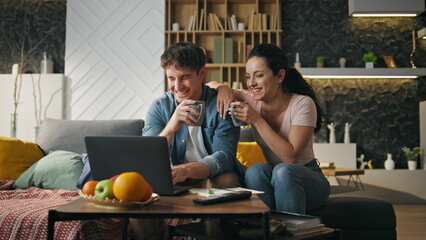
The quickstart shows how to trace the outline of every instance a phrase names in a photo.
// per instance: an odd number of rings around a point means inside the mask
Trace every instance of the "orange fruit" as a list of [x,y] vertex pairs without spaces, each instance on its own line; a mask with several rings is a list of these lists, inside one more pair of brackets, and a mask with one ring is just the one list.
[[93,180],[86,182],[83,186],[82,190],[81,190],[83,194],[88,195],[94,196],[92,195],[94,195],[96,186],[99,181]]
[[145,201],[145,199],[151,186],[149,186],[149,183],[145,180],[143,176],[136,172],[126,172],[121,174],[115,179],[113,187],[114,196],[119,200],[138,201]]
[[141,201],[146,201],[150,199],[152,195],[153,191],[152,187],[148,182],[147,185],[147,189],[146,193],[144,197]]

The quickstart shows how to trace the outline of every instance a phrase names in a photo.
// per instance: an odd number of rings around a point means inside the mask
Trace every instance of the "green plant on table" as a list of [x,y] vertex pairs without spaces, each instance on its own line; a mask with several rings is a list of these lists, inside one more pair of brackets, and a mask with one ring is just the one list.
[[323,56],[317,56],[316,59],[317,63],[324,63],[325,57]]
[[377,58],[374,53],[370,52],[366,53],[365,53],[362,58],[363,61],[366,62],[373,62],[375,63],[377,59]]
[[417,161],[420,155],[420,147],[415,147],[411,149],[407,147],[403,147],[402,150],[408,162],[409,161]]

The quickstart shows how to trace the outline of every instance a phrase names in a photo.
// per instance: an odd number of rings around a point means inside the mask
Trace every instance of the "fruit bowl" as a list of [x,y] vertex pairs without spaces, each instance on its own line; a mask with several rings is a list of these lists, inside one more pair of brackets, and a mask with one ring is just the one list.
[[86,201],[84,202],[90,203],[97,207],[110,208],[137,208],[145,206],[150,204],[160,199],[159,195],[155,193],[152,194],[151,198],[146,201],[142,202],[135,201],[131,201],[112,199],[100,199],[95,197],[95,196],[83,194],[81,191],[78,191],[79,195]]

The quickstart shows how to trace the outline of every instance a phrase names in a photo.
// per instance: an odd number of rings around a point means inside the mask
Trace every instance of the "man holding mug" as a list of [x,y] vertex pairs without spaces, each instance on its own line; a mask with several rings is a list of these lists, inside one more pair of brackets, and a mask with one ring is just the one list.
[[143,136],[165,136],[168,142],[172,164],[172,175],[174,184],[187,185],[204,188],[217,187],[235,187],[240,186],[240,179],[244,169],[235,156],[240,129],[234,126],[230,117],[222,119],[217,111],[216,104],[217,92],[213,90],[203,82],[206,75],[206,57],[204,52],[201,48],[190,42],[179,42],[166,49],[161,58],[161,65],[165,71],[169,90],[152,103],[146,117],[143,132]]

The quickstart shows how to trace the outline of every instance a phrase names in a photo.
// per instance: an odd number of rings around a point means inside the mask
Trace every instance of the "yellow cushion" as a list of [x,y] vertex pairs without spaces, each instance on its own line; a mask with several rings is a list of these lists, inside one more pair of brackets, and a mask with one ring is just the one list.
[[17,139],[4,137],[0,137],[0,180],[15,180],[30,167],[34,163],[40,159],[44,156],[43,152],[41,151],[36,143],[24,141]]
[[241,164],[247,168],[253,164],[260,162],[262,162],[266,163],[266,160],[259,145],[255,142],[238,142],[237,154],[237,158],[240,162]]

